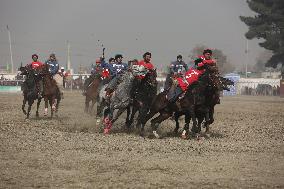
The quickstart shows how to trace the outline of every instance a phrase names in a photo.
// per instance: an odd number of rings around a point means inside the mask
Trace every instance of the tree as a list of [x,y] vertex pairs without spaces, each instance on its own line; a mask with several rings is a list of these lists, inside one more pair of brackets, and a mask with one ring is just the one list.
[[253,70],[251,71],[256,72],[261,72],[266,71],[266,69],[265,65],[271,57],[272,55],[271,51],[268,51],[266,50],[260,54],[259,55],[256,59],[256,63],[253,67]]
[[264,66],[276,68],[279,63],[282,64],[282,68],[284,65],[284,0],[248,0],[247,2],[250,9],[258,14],[252,17],[239,16],[241,20],[249,27],[249,31],[245,35],[247,39],[251,39],[255,38],[260,39],[264,39],[264,41],[259,43],[260,46],[268,50],[271,50],[273,54]]
[[[234,67],[227,59],[227,56],[221,51],[223,50],[216,49],[212,49],[213,55],[213,59],[216,59],[218,68],[220,73],[223,74],[228,73],[234,71],[235,68]],[[189,56],[192,60],[196,59],[198,55],[202,55],[204,49],[208,49],[209,48],[204,45],[196,45],[191,51]]]

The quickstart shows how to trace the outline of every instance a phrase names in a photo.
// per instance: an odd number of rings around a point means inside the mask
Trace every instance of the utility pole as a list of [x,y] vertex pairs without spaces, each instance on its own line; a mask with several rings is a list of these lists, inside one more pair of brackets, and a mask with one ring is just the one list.
[[7,26],[8,35],[9,39],[10,53],[11,68],[11,73],[14,74],[14,69],[13,56],[12,51],[11,40],[11,36],[10,31],[8,25]]
[[70,54],[70,44],[68,40],[67,43],[67,70],[71,71],[71,67]]
[[247,79],[248,74],[247,76],[248,70],[248,60],[249,62],[248,55],[249,52],[248,47],[248,39],[246,39],[246,47],[245,54],[246,52],[245,65],[245,76]]

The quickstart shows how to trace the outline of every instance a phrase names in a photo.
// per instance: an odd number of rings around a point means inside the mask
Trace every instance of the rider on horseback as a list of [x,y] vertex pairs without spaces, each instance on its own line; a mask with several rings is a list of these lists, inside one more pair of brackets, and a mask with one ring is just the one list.
[[60,72],[59,67],[59,66],[58,62],[54,53],[51,53],[49,59],[44,63],[47,64],[49,67],[49,72],[53,78],[56,82],[59,90],[60,92],[61,98],[63,98],[63,79],[64,75]]
[[122,62],[123,56],[121,54],[117,54],[115,57],[115,62],[111,64],[109,64],[111,80],[105,90],[106,90],[106,97],[109,98],[111,94],[115,89],[117,86],[121,81],[121,74],[128,70],[128,64]]
[[145,78],[146,74],[150,71],[153,71],[154,69],[154,67],[152,63],[151,62],[151,53],[149,52],[145,52],[143,56],[143,60],[139,61],[133,61],[132,64],[133,64],[132,68],[132,72],[136,72],[135,75],[136,75],[135,77],[139,80],[135,80],[136,83],[133,84],[131,91],[131,98],[133,99],[140,83],[143,78]]
[[169,102],[175,102],[180,95],[186,91],[189,86],[193,83],[197,81],[201,75],[205,72],[204,66],[207,65],[211,66],[215,66],[216,64],[215,60],[212,60],[211,58],[212,54],[212,50],[208,49],[205,49],[202,56],[199,56],[199,58],[195,60],[195,68],[192,68],[187,71],[183,76],[177,78],[176,81],[176,87],[170,89],[167,95],[167,98]]
[[[83,95],[86,95],[86,92],[89,86],[93,81],[96,78],[97,74],[101,74],[103,78],[108,78],[110,74],[110,64],[105,62],[104,57],[105,56],[99,57],[101,58],[96,59],[96,64],[91,66],[93,67],[92,68],[90,77],[85,80],[84,87]],[[110,57],[109,62],[111,62],[113,58],[111,58]]]
[[188,70],[188,66],[187,65],[182,59],[182,55],[178,55],[177,57],[177,61],[171,63],[169,69],[169,73],[167,75],[165,83],[164,90],[167,90],[170,86],[171,81],[175,78],[172,77],[177,77],[182,75],[183,74]]
[[39,98],[43,97],[42,96],[43,89],[43,85],[40,75],[38,73],[39,68],[44,64],[39,61],[38,60],[38,56],[37,54],[33,54],[32,56],[33,62],[27,65],[26,67],[30,67],[35,71],[34,73],[36,80],[37,81],[35,81],[38,95]]

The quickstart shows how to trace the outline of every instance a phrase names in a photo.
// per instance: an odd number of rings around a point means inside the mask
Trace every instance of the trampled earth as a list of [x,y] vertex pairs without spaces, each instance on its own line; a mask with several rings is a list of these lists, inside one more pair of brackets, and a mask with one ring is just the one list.
[[78,92],[67,92],[59,110],[59,117],[51,119],[43,117],[43,102],[40,108],[40,119],[35,119],[35,103],[33,107],[31,118],[27,121],[21,110],[22,96],[18,94],[0,93],[0,100],[0,188],[31,188],[35,187],[44,188],[147,188],[284,188],[284,100],[277,97],[265,97],[247,96],[225,97],[221,99],[221,104],[216,106],[215,121],[211,128],[212,133],[210,139],[197,140],[193,139],[185,140],[170,134],[174,127],[174,122],[170,120],[164,121],[159,130],[164,135],[164,139],[157,139],[143,138],[134,133],[129,134],[124,131],[124,119],[120,119],[114,124],[113,133],[107,136],[102,135],[100,127],[93,116],[84,114],[84,97]]

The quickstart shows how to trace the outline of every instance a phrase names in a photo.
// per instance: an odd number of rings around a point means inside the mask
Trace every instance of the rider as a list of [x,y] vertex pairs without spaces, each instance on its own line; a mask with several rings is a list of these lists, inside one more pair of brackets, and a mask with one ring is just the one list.
[[196,68],[190,68],[185,74],[180,77],[176,78],[176,86],[175,88],[171,88],[167,94],[167,98],[169,102],[175,102],[180,95],[185,91],[186,91],[189,86],[193,83],[198,80],[199,76],[204,72],[202,62],[204,61],[200,58],[199,58],[195,60],[195,64]]
[[117,54],[115,57],[115,62],[111,64],[110,65],[110,72],[111,80],[105,90],[106,90],[106,97],[108,98],[115,89],[120,82],[121,74],[128,70],[128,66],[127,64],[122,62],[123,56],[121,54]]
[[133,73],[136,72],[135,77],[138,79],[133,81],[135,82],[132,86],[131,93],[131,98],[134,98],[136,90],[137,90],[140,83],[143,78],[145,78],[146,74],[150,71],[154,70],[154,67],[152,63],[151,62],[151,53],[149,52],[145,52],[143,56],[143,60],[142,60],[138,62],[135,58],[132,62],[132,71]]
[[59,72],[59,66],[58,62],[54,53],[51,53],[49,59],[44,63],[47,64],[49,67],[49,71],[52,76],[55,80],[57,84],[61,97],[62,99],[63,97],[63,90],[64,84],[63,80],[64,78],[64,74],[59,74],[62,72]]
[[165,83],[164,90],[167,90],[170,86],[170,82],[173,76],[177,76],[177,77],[183,74],[188,70],[188,66],[187,65],[182,59],[182,55],[178,55],[176,61],[171,63],[169,69],[169,73],[167,75]]
[[179,95],[181,95],[188,87],[190,85],[194,82],[198,80],[200,76],[201,75],[205,72],[204,67],[204,65],[214,66],[216,65],[216,61],[212,59],[212,50],[208,49],[206,49],[203,51],[203,55],[199,56],[199,58],[195,60],[195,68],[192,68],[187,71],[183,76],[184,77],[178,77],[176,80],[178,85],[177,86],[172,92],[171,89],[167,95],[168,100],[171,102],[175,102],[175,101]]
[[[37,54],[33,54],[32,57],[33,62],[27,65],[27,67],[31,67],[33,70],[37,71],[43,64],[42,62],[38,61],[38,56]],[[36,80],[36,86],[38,94],[39,99],[40,98],[42,97],[43,85],[43,84],[41,79],[37,73],[38,72],[35,72]]]
[[207,64],[207,65],[214,66],[216,65],[216,61],[213,59],[212,58],[212,50],[210,49],[206,49],[203,51],[203,55],[199,56],[203,61],[201,65],[200,63],[200,66]]

